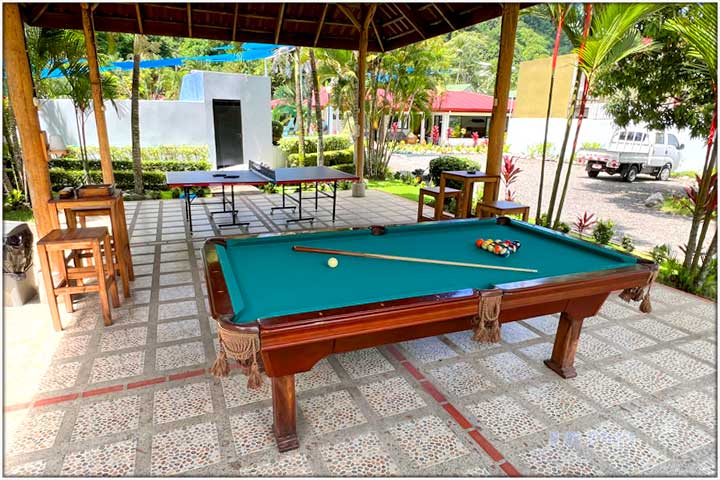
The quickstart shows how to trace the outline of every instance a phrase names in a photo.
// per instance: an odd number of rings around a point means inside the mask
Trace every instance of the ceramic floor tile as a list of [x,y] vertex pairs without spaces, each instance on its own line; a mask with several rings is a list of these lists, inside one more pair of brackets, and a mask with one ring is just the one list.
[[53,355],[55,359],[64,359],[76,357],[84,355],[87,351],[88,346],[91,336],[89,335],[77,335],[73,336],[64,336],[58,345]]
[[69,453],[65,456],[62,467],[61,475],[75,477],[119,477],[134,476],[135,470],[137,443],[136,438],[124,441],[105,445],[94,448]]
[[400,343],[400,344],[409,354],[413,356],[421,363],[426,363],[456,357],[457,355],[452,349],[445,344],[437,337],[429,337]]
[[613,320],[622,320],[639,314],[640,313],[635,304],[622,304],[613,300],[608,300],[603,305],[598,313],[604,317]]
[[426,404],[421,397],[417,394],[412,386],[402,377],[395,377],[388,379],[357,386],[371,407],[379,416],[384,417],[395,415],[426,406]]
[[180,321],[161,323],[157,325],[157,342],[162,343],[201,336],[200,324],[198,319],[189,319]]
[[621,351],[610,345],[610,344],[600,340],[593,336],[586,333],[581,333],[576,353],[589,360],[599,360],[616,355],[621,354]]
[[600,476],[604,473],[595,465],[579,455],[578,449],[574,446],[565,444],[564,442],[552,442],[546,446],[530,450],[525,451],[519,454],[520,459],[527,465],[527,474],[531,476],[546,477],[579,477]]
[[544,430],[543,424],[532,415],[530,411],[521,406],[517,401],[507,395],[503,395],[492,399],[469,405],[466,408],[476,417],[478,425],[484,430],[488,430],[502,441],[506,441],[521,437]]
[[193,281],[191,272],[178,272],[176,273],[171,273],[161,274],[159,278],[159,284],[162,286],[174,285],[179,284],[192,283]]
[[595,413],[595,409],[589,404],[572,393],[565,387],[564,383],[554,382],[549,382],[536,385],[529,385],[519,392],[530,403],[557,422],[562,423],[589,415]]
[[625,414],[624,419],[630,424],[676,455],[681,455],[710,443],[714,439],[698,428],[692,426],[678,415],[662,407],[656,405],[652,405],[640,409],[634,412]]
[[44,474],[47,464],[46,460],[38,460],[8,467],[4,470],[5,475],[13,477],[40,477]]
[[672,326],[692,333],[710,332],[716,329],[716,325],[712,320],[704,318],[697,313],[694,313],[692,309],[683,309],[677,311],[666,313],[662,315],[662,320],[668,323]]
[[631,384],[649,393],[654,393],[679,384],[677,380],[670,376],[637,359],[630,359],[608,366],[607,370]]
[[96,358],[93,364],[90,376],[90,383],[95,383],[126,378],[143,374],[144,367],[144,351],[137,351]]
[[[520,348],[516,351],[532,360],[540,368],[544,367],[543,361],[550,358],[553,350],[553,344],[548,342],[536,344],[526,347]],[[577,367],[584,364],[583,360],[577,357],[576,357],[573,364]]]
[[32,452],[49,448],[54,445],[59,430],[65,413],[64,409],[45,412],[29,411],[19,427],[14,432],[8,440],[9,448],[4,452],[8,456],[12,456],[20,454]]
[[596,370],[591,370],[579,373],[577,377],[569,380],[571,385],[606,408],[633,400],[641,396],[624,385],[612,379],[606,375]]
[[154,435],[152,439],[151,462],[151,475],[171,476],[218,463],[221,459],[220,449],[217,429],[214,423],[207,422],[192,425]]
[[689,380],[699,378],[706,375],[715,374],[716,368],[711,367],[682,353],[676,351],[672,349],[665,349],[649,353],[644,357],[665,369],[669,371],[678,378]]
[[114,351],[129,348],[140,347],[145,345],[147,340],[147,327],[133,327],[135,328],[119,329],[103,333],[100,343],[100,351],[105,352]]
[[162,304],[158,305],[158,318],[161,320],[165,320],[180,317],[194,316],[198,315],[197,304],[194,299],[190,301]]
[[397,424],[389,428],[389,433],[400,447],[418,468],[425,469],[463,456],[469,453],[467,449],[448,426],[439,418],[435,416],[427,416]]
[[38,389],[40,393],[64,389],[73,387],[76,383],[81,365],[80,361],[63,363],[48,367],[39,384]]
[[701,391],[689,391],[667,400],[665,403],[690,418],[704,425],[713,430],[715,430],[717,423],[717,417],[716,402],[714,398]]
[[148,322],[149,320],[149,307],[134,307],[116,309],[113,312],[113,327],[117,326]]
[[547,335],[555,335],[559,321],[558,317],[551,315],[543,315],[545,316],[536,317],[526,320],[522,323],[525,323]]
[[300,401],[299,404],[304,416],[311,427],[316,434],[320,435],[366,423],[366,419],[355,402],[347,391],[342,390],[308,398]]
[[193,299],[196,295],[195,289],[195,285],[181,285],[179,286],[175,286],[163,288],[159,289],[159,301],[165,301],[187,299]]
[[237,475],[244,477],[264,477],[273,478],[280,477],[309,476],[313,475],[313,471],[307,456],[296,451],[280,454],[278,459],[274,459],[267,462],[252,464],[248,466],[244,466],[237,470]]
[[198,341],[156,348],[156,369],[160,371],[204,364],[206,359],[202,342]]
[[351,378],[356,379],[393,371],[394,367],[375,347],[366,349],[349,352],[336,355],[336,358]]
[[336,476],[364,477],[371,476],[389,476],[398,474],[399,470],[388,451],[388,447],[384,445],[375,433],[366,433],[342,442],[334,442],[320,448],[320,452],[327,468],[331,475]]
[[510,383],[529,379],[540,375],[540,373],[534,369],[526,362],[510,351],[488,356],[479,360],[479,364],[490,371],[503,381]]
[[[165,273],[187,271],[191,270],[190,262],[186,261],[173,261],[169,262],[160,262],[160,272]],[[172,235],[178,238],[184,238],[185,234],[184,233],[179,235]],[[163,234],[163,240],[168,240],[167,236]]]
[[244,413],[237,415],[233,415],[229,417],[232,435],[237,455],[242,456],[268,449],[275,446],[275,439],[272,430],[273,417],[271,407]]
[[694,356],[712,364],[716,364],[716,355],[717,347],[715,343],[703,340],[696,340],[680,345],[676,348],[686,353]]
[[296,375],[295,378],[296,392],[300,392],[330,385],[340,383],[340,380],[333,368],[327,360],[328,359],[323,359],[313,366],[312,370]]
[[430,370],[430,374],[437,380],[437,384],[445,391],[460,397],[472,394],[480,391],[492,389],[496,386],[477,371],[471,364],[464,362],[457,363]]
[[140,400],[139,396],[128,396],[112,400],[103,401],[82,405],[79,410],[77,419],[71,435],[71,441],[76,442],[102,436],[136,429],[139,425]]
[[503,324],[501,327],[501,341],[511,344],[518,343],[537,338],[539,338],[539,336],[524,326],[517,322]]
[[157,391],[154,393],[153,412],[153,419],[156,424],[166,423],[181,420],[198,416],[213,412],[212,400],[209,386],[207,382],[193,383],[185,385]]
[[684,332],[666,325],[653,318],[645,318],[631,323],[629,326],[642,332],[642,333],[662,342],[674,340],[687,336],[688,334]]
[[651,346],[656,344],[656,342],[640,334],[633,332],[626,328],[619,326],[612,326],[607,328],[597,329],[593,333],[628,350],[634,350]]
[[599,456],[621,475],[638,475],[668,460],[664,455],[637,437],[635,433],[624,429],[612,421],[604,421],[593,428],[583,431],[580,440],[581,446],[588,450],[590,454]]
[[247,377],[237,370],[233,370],[228,377],[221,377],[221,381],[226,407],[231,408],[269,399],[271,398],[271,381],[264,377],[263,383],[259,389],[247,389]]

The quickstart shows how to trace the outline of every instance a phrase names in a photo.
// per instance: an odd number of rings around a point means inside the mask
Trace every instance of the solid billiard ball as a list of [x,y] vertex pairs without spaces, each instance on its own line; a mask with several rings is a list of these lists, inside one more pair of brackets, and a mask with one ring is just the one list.
[[338,261],[335,257],[330,257],[332,258],[329,258],[327,263],[330,268],[334,268],[337,267],[339,262]]

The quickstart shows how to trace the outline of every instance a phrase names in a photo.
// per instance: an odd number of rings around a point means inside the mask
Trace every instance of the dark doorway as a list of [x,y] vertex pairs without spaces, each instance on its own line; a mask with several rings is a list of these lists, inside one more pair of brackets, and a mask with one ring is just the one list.
[[239,100],[231,100],[213,99],[213,111],[217,168],[227,167],[244,163],[243,152],[242,127],[241,104]]

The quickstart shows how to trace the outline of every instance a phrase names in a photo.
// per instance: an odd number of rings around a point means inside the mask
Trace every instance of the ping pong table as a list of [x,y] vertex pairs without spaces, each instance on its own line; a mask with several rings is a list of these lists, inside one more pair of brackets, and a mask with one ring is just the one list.
[[[273,169],[265,165],[250,161],[248,170],[192,171],[166,172],[166,183],[170,188],[183,188],[185,204],[185,216],[188,221],[191,233],[193,231],[191,206],[193,201],[198,196],[191,194],[192,187],[202,187],[221,186],[221,200],[216,204],[222,204],[222,210],[211,211],[210,215],[223,214],[232,214],[232,222],[216,226],[220,228],[235,226],[247,226],[250,222],[237,222],[238,211],[235,204],[234,187],[239,185],[260,186],[270,183],[281,186],[282,196],[282,206],[271,207],[271,215],[277,210],[297,209],[297,217],[286,220],[287,223],[306,221],[313,222],[315,217],[303,215],[303,198],[311,198],[303,195],[302,184],[315,183],[315,211],[318,207],[318,200],[320,196],[332,198],[332,222],[335,219],[338,181],[357,181],[357,176],[324,166]],[[327,184],[331,186],[331,193],[319,190],[319,184]],[[297,187],[295,194],[287,191],[286,187]],[[225,187],[229,187],[229,200]],[[288,205],[288,201],[295,205]]]

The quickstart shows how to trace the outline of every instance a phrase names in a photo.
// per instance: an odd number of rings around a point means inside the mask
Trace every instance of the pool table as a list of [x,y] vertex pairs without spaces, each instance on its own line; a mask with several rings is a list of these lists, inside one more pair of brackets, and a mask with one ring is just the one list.
[[[211,313],[223,329],[259,335],[262,364],[272,383],[275,437],[280,451],[297,448],[294,374],[310,370],[319,360],[331,354],[469,329],[481,302],[494,298],[500,310],[496,318],[501,323],[561,312],[551,358],[544,363],[563,378],[575,377],[574,357],[584,317],[595,315],[612,291],[649,285],[658,267],[654,263],[514,219],[499,217],[380,227],[209,239],[203,249]],[[328,255],[293,251],[295,245],[302,246],[535,269],[536,273],[496,270],[340,256],[337,268],[328,267]],[[475,247],[478,238],[495,238],[521,241],[521,249],[507,257],[500,257]]]

